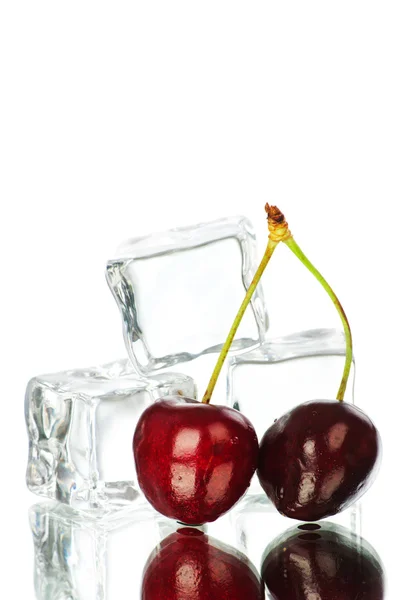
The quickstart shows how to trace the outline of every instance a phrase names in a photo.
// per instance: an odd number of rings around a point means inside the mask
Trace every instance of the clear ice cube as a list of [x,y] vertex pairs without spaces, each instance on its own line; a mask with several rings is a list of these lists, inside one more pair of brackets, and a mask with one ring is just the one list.
[[[192,359],[207,353],[219,352],[257,267],[256,243],[252,225],[245,217],[232,217],[211,222],[132,239],[119,247],[115,258],[108,262],[106,272],[107,280],[121,312],[125,342],[130,359],[138,372],[146,373]],[[267,322],[262,290],[259,286],[243,319],[231,351],[253,348],[264,339]]]
[[[260,441],[266,430],[272,425],[274,421],[296,405],[309,400],[336,398],[344,368],[346,344],[343,332],[333,329],[315,329],[300,332],[266,341],[258,348],[231,358],[228,365],[227,404],[239,410],[252,422]],[[354,363],[350,375],[345,396],[345,401],[354,403]],[[263,493],[256,474],[247,493]]]
[[143,500],[137,483],[132,448],[132,439],[137,421],[144,409],[155,400],[163,396],[180,394],[195,398],[196,391],[194,381],[188,376],[169,372],[144,378],[137,375],[127,359],[98,367],[68,371],[35,377],[28,383],[25,402],[25,412],[29,438],[29,455],[27,471],[27,485],[32,492],[64,503],[83,510],[100,509],[106,510],[129,505],[132,501]]
[[[252,422],[260,439],[268,428],[274,421],[296,405],[309,400],[335,398],[342,376],[345,359],[345,338],[343,333],[334,329],[315,329],[300,332],[266,341],[262,346],[250,352],[243,353],[230,359],[228,373],[228,404],[244,413]],[[352,366],[344,401],[353,402],[354,366]]]

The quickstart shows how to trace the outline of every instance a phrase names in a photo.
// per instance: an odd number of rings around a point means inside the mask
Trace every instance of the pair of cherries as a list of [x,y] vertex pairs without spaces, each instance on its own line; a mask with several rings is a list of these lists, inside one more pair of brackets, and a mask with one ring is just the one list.
[[[202,402],[190,398],[178,397],[159,400],[146,409],[140,418],[134,434],[133,447],[139,485],[147,499],[157,511],[184,524],[195,525],[213,521],[230,509],[246,491],[256,470],[263,489],[279,511],[286,516],[305,521],[314,521],[336,514],[357,500],[371,484],[380,452],[380,438],[371,420],[357,407],[344,403],[343,399],[352,360],[352,340],[347,318],[334,292],[301,251],[291,234],[283,214],[278,209],[267,204],[269,239],[266,251],[236,318],[221,353]],[[346,360],[342,379],[336,400],[310,401],[297,406],[274,422],[265,433],[259,445],[253,425],[243,414],[231,408],[209,404],[216,381],[241,319],[265,268],[279,242],[284,242],[319,281],[334,303],[342,320],[346,338]],[[265,402],[259,391],[258,402]]]
[[360,497],[370,485],[379,450],[379,436],[371,420],[359,408],[335,401],[317,401],[301,404],[277,420],[266,432],[259,445],[253,426],[244,415],[229,407],[206,405],[191,399],[181,397],[158,401],[146,410],[138,423],[134,437],[134,451],[140,487],[151,505],[162,514],[186,524],[195,525],[213,521],[226,512],[238,501],[247,489],[256,470],[263,489],[279,511],[286,516],[304,521],[314,521],[333,515],[347,507]]

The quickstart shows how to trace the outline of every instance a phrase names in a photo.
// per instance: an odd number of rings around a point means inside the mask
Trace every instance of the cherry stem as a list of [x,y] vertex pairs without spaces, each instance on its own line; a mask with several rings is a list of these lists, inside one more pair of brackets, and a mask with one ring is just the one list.
[[275,249],[279,242],[269,238],[264,256],[247,291],[243,301],[236,316],[226,340],[222,348],[207,388],[202,400],[202,403],[209,403],[221,370],[238,328],[244,314],[250,302],[254,292],[265,269]]
[[341,304],[333,290],[320,273],[312,264],[304,254],[292,236],[283,241],[302,263],[315,277],[326,291],[333,302],[341,319],[343,325],[346,343],[346,356],[343,374],[336,399],[341,402],[343,401],[348,381],[352,360],[352,336],[349,323],[347,317]]

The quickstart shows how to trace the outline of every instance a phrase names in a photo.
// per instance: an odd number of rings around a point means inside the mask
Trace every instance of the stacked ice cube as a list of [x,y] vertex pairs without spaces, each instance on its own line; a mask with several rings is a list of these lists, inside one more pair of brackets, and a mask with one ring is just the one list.
[[[107,263],[106,277],[121,313],[128,358],[108,365],[35,377],[28,384],[26,395],[26,418],[29,435],[28,487],[35,493],[58,500],[77,509],[107,511],[143,500],[135,480],[135,471],[131,445],[136,423],[144,408],[161,396],[177,394],[195,398],[196,386],[190,374],[192,366],[202,357],[219,352],[254,273],[257,261],[257,250],[252,225],[245,217],[234,217],[130,240],[119,247],[114,258]],[[265,340],[267,319],[262,292],[259,286],[243,320],[231,352],[253,349]],[[171,372],[177,366],[182,373]]]
[[[140,598],[139,585],[142,569],[150,550],[177,525],[155,513],[145,500],[137,485],[132,449],[132,439],[136,423],[143,410],[159,397],[178,394],[195,397],[203,393],[220,350],[259,261],[252,224],[244,217],[235,217],[133,239],[121,245],[107,265],[106,278],[120,311],[127,358],[105,365],[34,377],[27,386],[25,408],[29,440],[27,483],[31,491],[52,501],[34,506],[29,512],[36,553],[36,592],[38,600],[119,598],[129,584],[132,597]],[[267,316],[261,284],[239,328],[218,388],[218,400],[244,412],[255,425],[259,439],[276,418],[301,401],[334,396],[344,361],[345,346],[343,333],[331,330],[316,330],[298,333],[272,340],[267,337]],[[276,534],[286,527],[285,521],[268,502],[255,477],[246,497],[229,513],[209,526],[209,533],[240,548],[259,566],[262,542],[256,534],[258,525]],[[359,525],[358,507],[341,514],[341,522],[357,533]],[[352,375],[346,400],[353,400],[353,379]]]

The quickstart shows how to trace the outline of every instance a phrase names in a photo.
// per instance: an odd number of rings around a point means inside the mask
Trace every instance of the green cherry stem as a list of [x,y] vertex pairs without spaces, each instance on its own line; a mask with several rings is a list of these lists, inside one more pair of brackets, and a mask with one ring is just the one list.
[[236,316],[226,340],[222,348],[207,388],[202,400],[202,403],[208,404],[209,403],[221,370],[238,328],[244,314],[249,304],[255,290],[266,267],[278,243],[292,237],[285,220],[284,216],[277,207],[266,204],[265,209],[268,220],[269,237],[267,246],[261,262],[247,291],[243,301]]
[[283,241],[302,263],[315,277],[320,283],[331,299],[337,310],[342,322],[344,330],[346,343],[346,356],[343,374],[336,399],[341,402],[343,402],[349,376],[352,360],[352,345],[353,347],[352,336],[349,323],[347,317],[341,304],[333,290],[320,273],[313,265],[305,255],[292,237],[287,238],[289,239],[284,239]]
[[269,239],[264,256],[259,266],[247,291],[244,299],[239,309],[219,356],[205,393],[201,402],[207,404],[209,403],[221,370],[238,328],[243,316],[264,271],[275,249],[279,242]]

